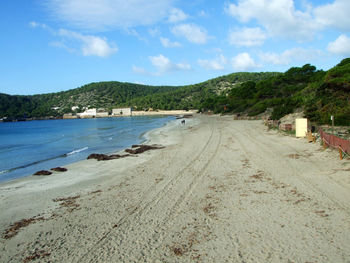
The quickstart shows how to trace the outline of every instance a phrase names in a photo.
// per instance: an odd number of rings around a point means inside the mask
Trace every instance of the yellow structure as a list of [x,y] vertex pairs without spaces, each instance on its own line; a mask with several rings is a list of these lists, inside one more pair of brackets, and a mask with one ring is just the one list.
[[296,128],[295,126],[296,132],[296,137],[305,137],[308,131],[308,120],[305,118],[298,118],[300,119],[296,119],[295,122]]

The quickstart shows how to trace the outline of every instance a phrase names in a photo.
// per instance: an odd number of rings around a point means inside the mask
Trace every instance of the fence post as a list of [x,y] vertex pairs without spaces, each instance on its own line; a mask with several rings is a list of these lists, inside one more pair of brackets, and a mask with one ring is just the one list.
[[341,147],[340,146],[338,147],[340,158],[340,160],[343,160],[343,156]]

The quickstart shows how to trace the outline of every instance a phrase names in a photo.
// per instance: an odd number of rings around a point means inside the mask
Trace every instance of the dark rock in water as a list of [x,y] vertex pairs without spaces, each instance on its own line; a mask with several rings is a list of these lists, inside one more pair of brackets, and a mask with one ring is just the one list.
[[51,172],[46,170],[43,170],[39,171],[33,174],[36,175],[50,175],[53,173]]
[[56,168],[52,168],[49,170],[60,172],[66,172],[67,170],[67,168],[59,167],[54,167]]
[[124,158],[131,155],[128,154],[124,155],[115,154],[115,155],[98,154],[94,153],[92,154],[90,154],[87,159],[95,159],[99,161],[111,160],[116,159]]
[[142,145],[132,145],[132,148],[136,148],[135,150],[131,149],[126,149],[125,152],[127,152],[131,154],[139,154],[149,150],[161,149],[165,147],[159,146]]

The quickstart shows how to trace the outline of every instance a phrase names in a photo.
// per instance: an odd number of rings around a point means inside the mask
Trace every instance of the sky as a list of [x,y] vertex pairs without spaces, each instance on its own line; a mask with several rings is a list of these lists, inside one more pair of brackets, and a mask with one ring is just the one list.
[[340,62],[343,58],[350,57],[350,0],[190,0],[22,0],[2,0],[0,4],[0,93],[26,95],[56,92],[77,88],[91,82],[106,81],[130,82],[148,85],[185,85],[198,83],[216,77],[236,72],[256,72],[275,71],[284,72],[290,68],[310,63],[320,69],[327,70]]

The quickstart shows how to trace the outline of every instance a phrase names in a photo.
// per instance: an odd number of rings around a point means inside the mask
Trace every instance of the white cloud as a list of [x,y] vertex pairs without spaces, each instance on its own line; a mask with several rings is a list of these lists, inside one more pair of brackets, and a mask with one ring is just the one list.
[[32,21],[28,24],[33,28],[38,28],[38,27],[43,29],[50,30],[50,29],[46,24],[40,23],[33,21]]
[[225,11],[232,16],[236,18],[241,22],[246,23],[252,20],[257,20],[259,24],[263,26],[267,30],[270,35],[281,36],[302,41],[311,39],[316,31],[320,29],[320,25],[316,23],[309,12],[303,12],[295,9],[294,2],[293,0],[239,0],[237,5],[232,3],[226,5]]
[[258,27],[254,27],[256,28],[243,28],[242,30],[238,30],[229,32],[229,43],[233,45],[240,46],[244,46],[248,47],[255,46],[259,46],[263,44],[267,37],[265,33]]
[[76,27],[91,30],[102,30],[112,28],[122,28],[143,25],[151,25],[165,18],[171,8],[172,0],[133,0],[131,1],[119,0],[45,0],[45,4],[52,13],[54,17]]
[[155,37],[159,35],[160,35],[160,32],[159,28],[150,28],[149,30],[148,28],[148,33],[153,37]]
[[259,67],[251,57],[248,53],[244,52],[245,53],[241,53],[236,56],[232,58],[231,62],[234,69],[234,70],[239,71],[247,71],[252,70],[258,67]]
[[262,53],[259,55],[260,59],[266,63],[271,63],[277,65],[287,65],[291,63],[293,61],[303,62],[307,63],[311,60],[315,60],[323,55],[321,50],[316,50],[300,48],[294,48],[286,50],[280,54],[272,52],[268,52]]
[[345,35],[341,34],[335,41],[329,43],[328,48],[327,46],[328,51],[335,54],[349,56],[350,54],[350,38]]
[[317,22],[325,26],[328,26],[343,30],[348,31],[350,30],[350,18],[349,14],[350,6],[350,1],[348,0],[334,0],[334,2],[332,3],[317,7],[314,10],[315,17]]
[[144,68],[135,66],[135,65],[132,66],[132,70],[134,73],[141,74],[148,74],[148,73]]
[[184,37],[190,42],[192,43],[199,44],[205,44],[209,38],[206,30],[194,24],[182,24],[180,25],[174,26],[171,30],[172,33],[177,36]]
[[52,41],[54,42],[50,42],[49,45],[57,48],[61,48],[66,50],[71,53],[75,53],[78,51],[73,48],[67,46],[64,42],[60,41]]
[[58,41],[57,40],[49,42],[51,46],[64,49],[72,53],[81,53],[85,56],[92,56],[107,57],[117,52],[118,50],[117,46],[113,43],[108,43],[107,38],[90,35],[85,35],[77,32],[64,29],[55,30],[48,26],[44,24],[32,21],[28,24],[34,28],[41,28],[51,33],[53,36],[62,38]]
[[203,10],[201,10],[200,12],[199,10],[198,16],[200,17],[204,17],[208,16],[207,12]]
[[204,60],[200,59],[198,60],[198,64],[202,67],[208,70],[224,70],[226,65],[228,62],[228,61],[221,53],[217,58],[210,60]]
[[187,19],[188,17],[189,16],[185,14],[182,10],[177,8],[173,8],[170,12],[170,15],[168,19],[168,22],[173,23],[175,23],[183,21]]
[[165,47],[168,48],[175,48],[183,46],[178,42],[174,41],[176,42],[171,42],[170,40],[166,38],[160,37],[161,44]]
[[174,63],[170,61],[171,60],[161,54],[157,56],[150,56],[149,58],[153,66],[155,66],[158,70],[155,74],[155,75],[159,75],[175,71],[187,71],[192,70],[191,66],[189,64],[181,63]]
[[73,31],[62,29],[60,29],[57,34],[57,35],[69,40],[73,40],[77,41],[80,46],[81,51],[84,56],[92,56],[107,57],[118,51],[118,49],[114,44],[110,44],[108,43],[106,38],[99,37],[90,35],[84,35]]
[[204,51],[207,53],[223,53],[223,50],[220,48],[215,47],[213,48],[212,48],[208,50]]

